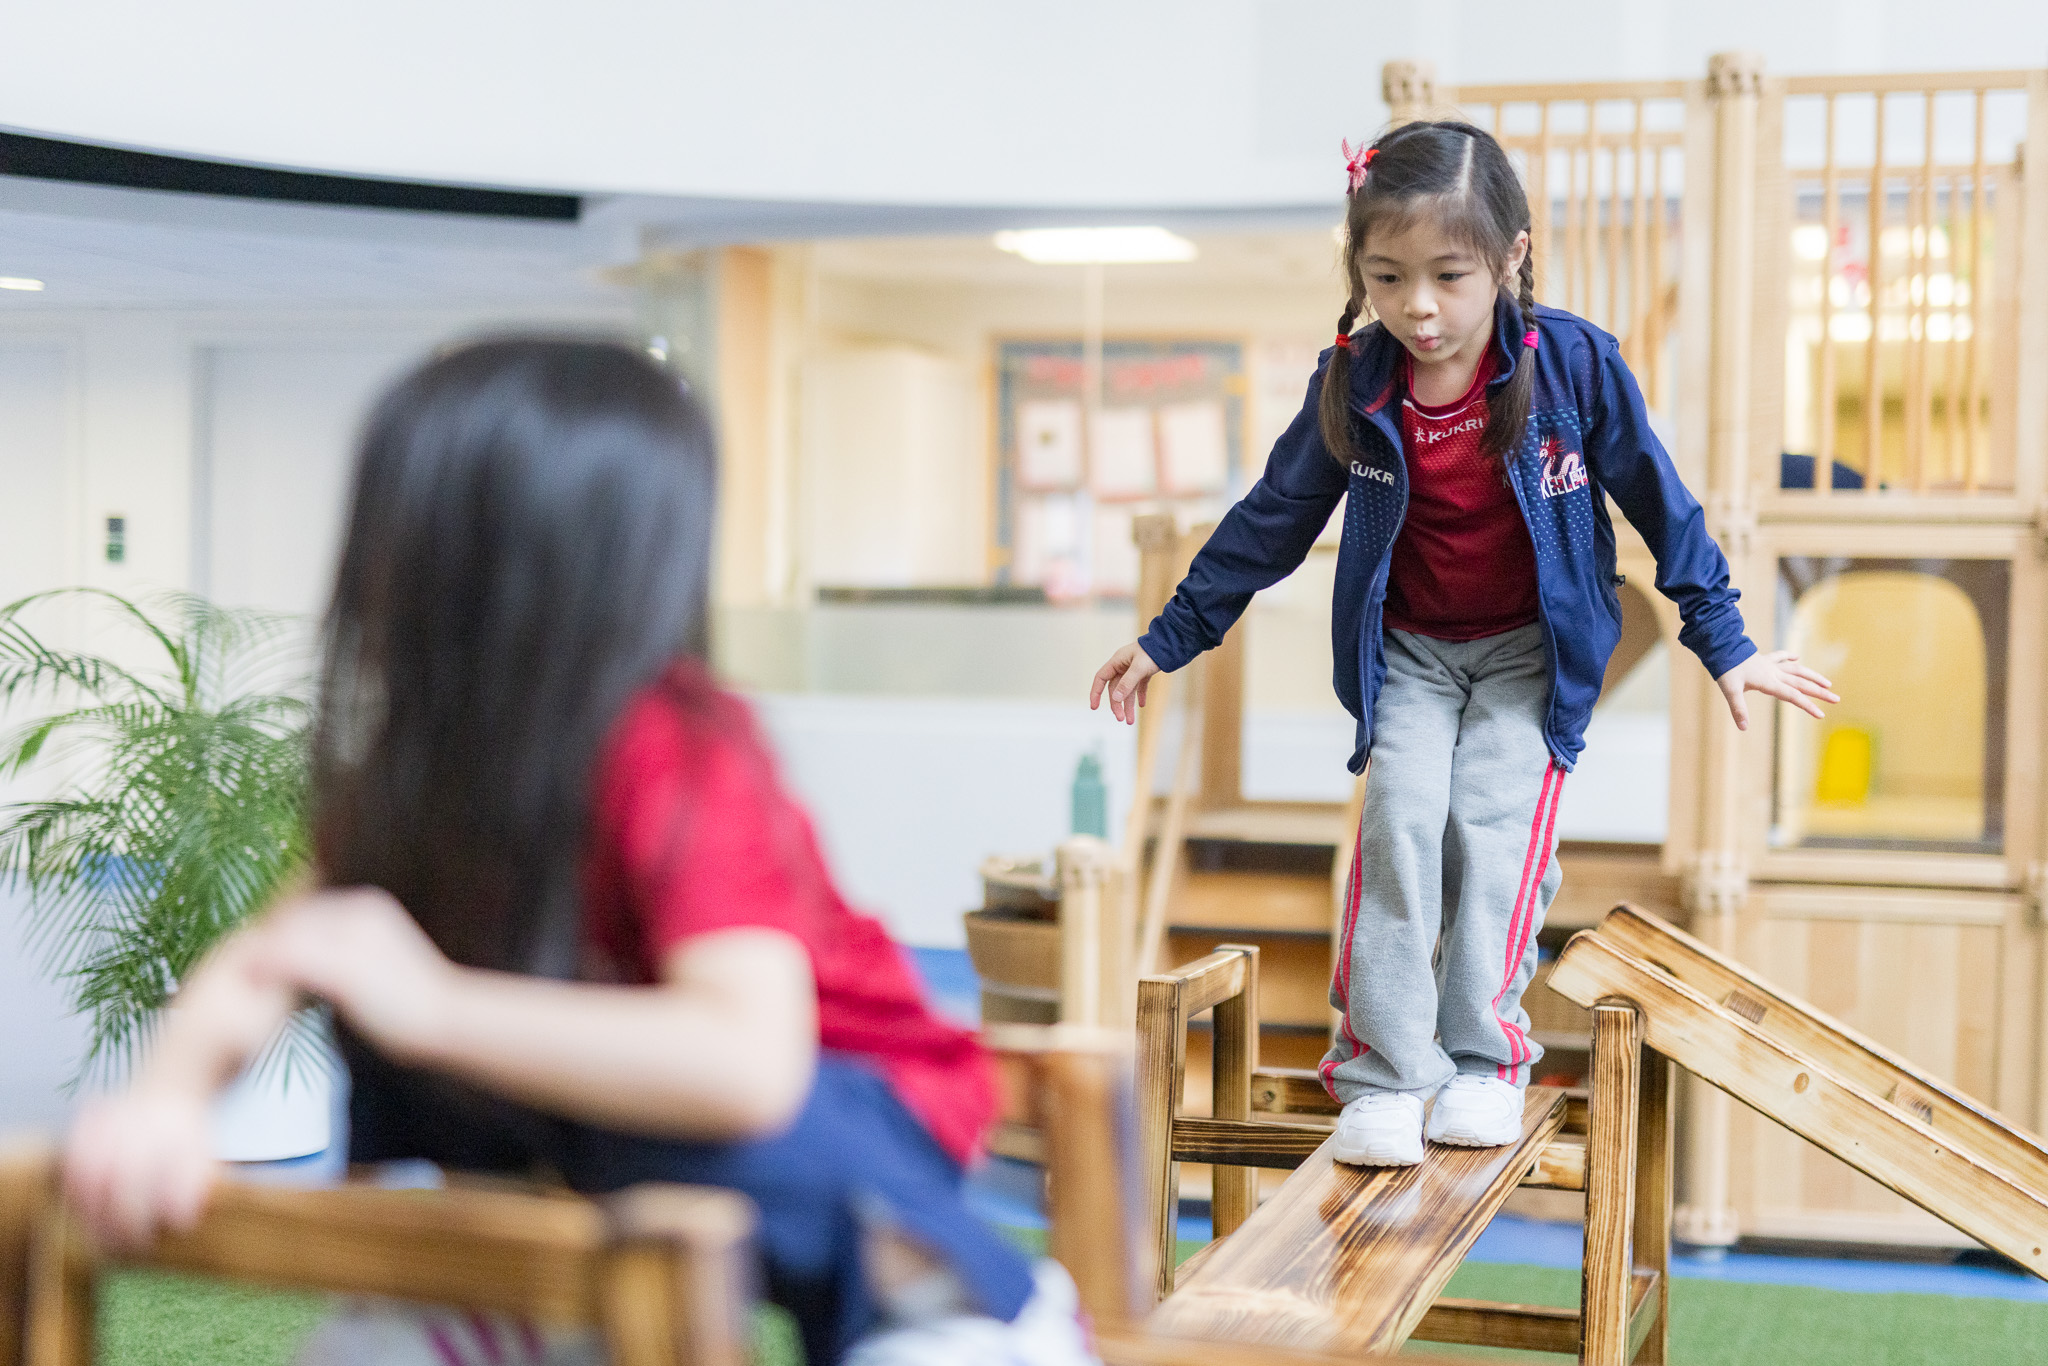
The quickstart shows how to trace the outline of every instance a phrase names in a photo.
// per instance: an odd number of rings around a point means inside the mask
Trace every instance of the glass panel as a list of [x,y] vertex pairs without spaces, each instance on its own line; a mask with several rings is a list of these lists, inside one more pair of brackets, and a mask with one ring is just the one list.
[[1786,557],[1778,561],[1780,644],[1831,678],[1843,700],[1819,723],[1782,705],[1777,710],[1774,847],[1881,849],[1904,851],[1996,853],[2002,849],[2009,565],[2005,560],[1970,560]]

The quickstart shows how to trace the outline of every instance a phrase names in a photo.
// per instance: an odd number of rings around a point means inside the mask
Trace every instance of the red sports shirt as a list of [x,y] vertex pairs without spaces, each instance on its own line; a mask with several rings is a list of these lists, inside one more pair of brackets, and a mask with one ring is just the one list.
[[810,822],[780,786],[772,759],[747,706],[712,682],[701,666],[684,661],[626,706],[601,751],[593,788],[592,826],[585,876],[587,934],[598,955],[621,980],[650,984],[670,951],[694,936],[740,926],[786,931],[808,948],[816,984],[821,1047],[869,1060],[947,1152],[964,1164],[973,1158],[996,1107],[992,1070],[973,1035],[942,1020],[927,1007],[908,959],[876,920],[851,910],[831,882]]
[[1517,501],[1495,461],[1480,456],[1479,449],[1488,414],[1485,387],[1497,369],[1490,345],[1464,397],[1441,408],[1421,405],[1412,398],[1412,369],[1404,356],[1401,420],[1410,491],[1406,518],[1393,550],[1383,619],[1390,628],[1452,641],[1479,639],[1523,626],[1538,619],[1537,582],[1532,542]]

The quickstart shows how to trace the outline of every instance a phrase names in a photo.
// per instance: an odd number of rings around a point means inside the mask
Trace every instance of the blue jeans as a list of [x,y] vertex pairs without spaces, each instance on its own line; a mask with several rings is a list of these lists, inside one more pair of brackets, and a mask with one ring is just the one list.
[[723,1143],[640,1137],[546,1116],[434,1075],[393,1065],[351,1038],[343,1041],[351,1072],[350,1161],[373,1162],[423,1158],[453,1169],[521,1173],[550,1170],[577,1191],[596,1195],[651,1181],[719,1186],[746,1194],[760,1210],[759,1239],[768,1298],[793,1313],[811,1366],[829,1366],[882,1321],[862,1265],[862,1234],[867,1221],[881,1216],[947,1264],[982,1312],[1006,1321],[1014,1317],[1032,1291],[1026,1258],[965,1208],[962,1170],[870,1067],[850,1055],[821,1054],[812,1092],[791,1127],[755,1141]]

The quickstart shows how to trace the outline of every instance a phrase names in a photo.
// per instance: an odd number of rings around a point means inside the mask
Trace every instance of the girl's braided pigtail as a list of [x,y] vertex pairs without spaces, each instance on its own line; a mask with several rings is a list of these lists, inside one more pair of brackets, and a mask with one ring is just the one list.
[[1519,270],[1517,300],[1523,337],[1514,372],[1499,394],[1489,403],[1488,420],[1482,436],[1480,451],[1482,458],[1498,461],[1504,466],[1510,454],[1520,442],[1527,425],[1534,379],[1536,320],[1535,311],[1533,245],[1524,254]]
[[1319,423],[1326,447],[1336,461],[1347,468],[1361,457],[1349,407],[1351,355],[1351,332],[1363,307],[1363,290],[1354,285],[1353,293],[1340,317],[1336,344],[1324,373],[1319,410]]

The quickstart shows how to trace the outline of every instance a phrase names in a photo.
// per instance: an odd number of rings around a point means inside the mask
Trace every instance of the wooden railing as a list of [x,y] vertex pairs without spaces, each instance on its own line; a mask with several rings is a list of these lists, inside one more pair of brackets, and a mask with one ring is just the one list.
[[1530,198],[1537,299],[1584,316],[1622,339],[1624,358],[1639,377],[1652,408],[1669,407],[1673,358],[1669,353],[1678,295],[1677,245],[1684,174],[1684,81],[1472,86],[1446,92],[1466,118],[1496,134],[1522,173]]
[[[2016,145],[2025,123],[2012,119],[1994,134],[1994,116],[2025,100],[2033,72],[1990,71],[1954,74],[1794,77],[1766,93],[1785,100],[1786,190],[1791,197],[1792,248],[1784,260],[1789,364],[1811,356],[1810,375],[1788,374],[1786,449],[1814,454],[1813,496],[1831,497],[1838,467],[1863,494],[2010,494],[2017,476],[2012,413],[2018,375],[1996,363],[2013,355],[2015,282],[2021,232]],[[1799,142],[1818,123],[1821,142],[1817,166]],[[1897,157],[1899,144],[1917,140],[1917,157]]]

